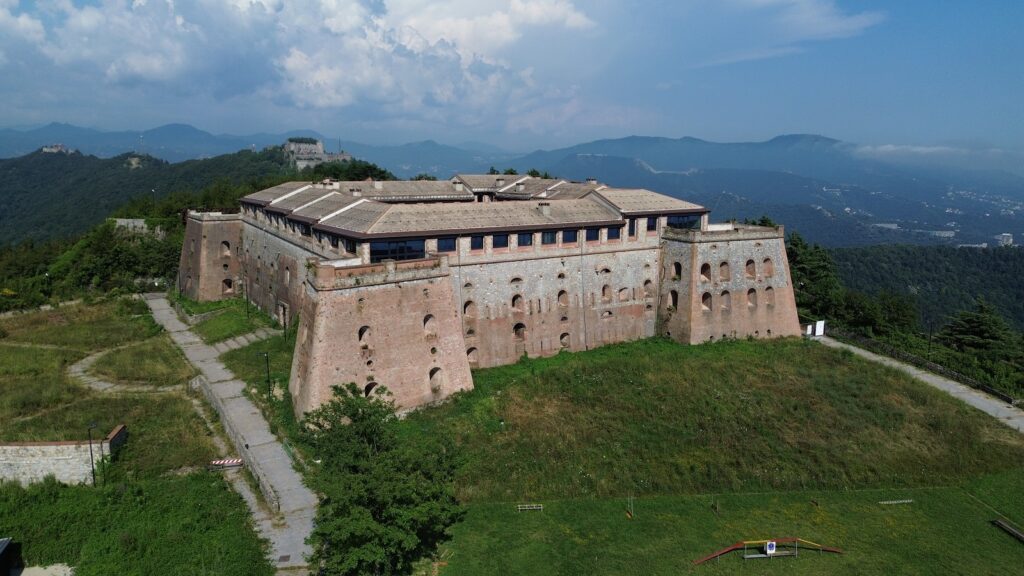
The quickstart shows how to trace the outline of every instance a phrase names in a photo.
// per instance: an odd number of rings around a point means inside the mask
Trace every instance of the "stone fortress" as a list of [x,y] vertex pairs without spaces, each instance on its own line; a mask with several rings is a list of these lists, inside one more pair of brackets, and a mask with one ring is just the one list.
[[367,394],[379,384],[388,387],[400,409],[408,410],[472,387],[471,369],[513,363],[524,355],[536,357],[661,335],[689,345],[727,338],[792,336],[800,333],[782,228],[708,223],[708,209],[644,189],[614,189],[597,183],[501,175],[457,175],[446,181],[290,182],[243,197],[239,214],[189,212],[177,283],[180,291],[194,300],[212,300],[242,295],[284,324],[299,322],[289,388],[298,414],[329,400],[333,385],[355,381]]

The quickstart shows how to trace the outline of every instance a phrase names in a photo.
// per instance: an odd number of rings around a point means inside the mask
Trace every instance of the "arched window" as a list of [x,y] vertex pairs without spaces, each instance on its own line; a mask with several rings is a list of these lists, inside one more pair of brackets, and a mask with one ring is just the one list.
[[233,294],[233,280],[229,278],[225,278],[222,283],[222,294]]
[[618,301],[621,302],[629,301],[631,298],[631,292],[629,288],[621,288],[618,292]]
[[231,247],[229,241],[221,241],[221,257],[231,257]]
[[746,261],[745,268],[745,274],[747,278],[756,278],[756,272],[755,263],[752,259]]
[[612,296],[611,289],[609,285],[604,285],[602,288],[602,301],[610,301]]
[[672,290],[670,293],[670,307],[673,309],[678,309],[678,299],[679,301],[678,291]]
[[682,264],[679,262],[674,262],[672,270],[673,274],[673,279],[680,279],[682,275]]
[[610,274],[611,272],[609,268],[606,267],[600,270],[600,274]]
[[524,311],[523,308],[524,305],[522,296],[517,294],[512,297],[512,308],[514,312],[521,313]]
[[472,347],[467,350],[467,359],[470,364],[478,364],[478,351],[476,347]]
[[557,299],[558,306],[563,307],[569,307],[569,298],[567,292],[563,290],[558,292]]
[[747,291],[747,302],[748,308],[755,308],[757,305],[757,294],[755,289],[752,288]]
[[513,331],[515,340],[520,342],[525,340],[526,333],[526,329],[525,325],[521,323],[514,324]]
[[703,282],[709,282],[711,278],[711,267],[709,263],[705,263],[701,265],[700,274],[700,280]]
[[719,267],[719,279],[722,281],[729,281],[731,277],[730,268],[728,262],[722,262]]
[[561,272],[557,275],[558,279],[565,279],[565,273]]
[[363,348],[368,347],[371,331],[369,326],[363,326],[358,329],[357,335],[359,343]]
[[445,382],[444,373],[442,369],[438,367],[430,368],[428,375],[428,379],[431,391],[436,393],[444,387]]
[[473,284],[469,282],[464,283],[464,287],[465,289],[469,289],[473,287]]
[[649,298],[653,296],[653,284],[651,280],[646,280],[643,285],[643,292],[645,298]]
[[372,391],[378,386],[378,382],[370,381],[364,388],[364,396],[369,397]]
[[570,333],[562,333],[560,336],[560,344],[561,348],[569,348],[571,343],[570,337]]
[[424,317],[423,324],[425,334],[427,337],[436,336],[437,332],[437,320],[433,315],[429,314]]
[[601,317],[604,318],[611,318],[613,315],[612,311],[608,310],[606,310],[601,313]]
[[765,258],[763,261],[763,273],[764,277],[768,278],[773,277],[774,273],[774,266],[772,260],[769,258]]
[[703,293],[701,298],[702,308],[703,311],[710,311],[712,308],[712,295],[707,292]]
[[731,310],[731,295],[729,291],[722,291],[720,298],[720,306],[721,310],[726,311]]
[[773,307],[775,304],[775,299],[774,292],[773,288],[769,286],[764,290],[765,304],[766,306]]
[[477,307],[475,303],[470,300],[465,303],[463,309],[464,317],[469,318],[477,318]]
[[511,279],[511,284],[518,284],[522,283],[522,278],[518,277],[515,277]]
[[285,269],[285,277],[284,281],[286,285],[286,286],[290,286],[291,281],[291,277],[290,268],[286,266]]

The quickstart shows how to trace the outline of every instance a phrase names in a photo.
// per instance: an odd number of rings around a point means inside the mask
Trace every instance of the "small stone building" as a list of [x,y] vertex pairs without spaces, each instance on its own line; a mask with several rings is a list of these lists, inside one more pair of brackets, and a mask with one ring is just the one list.
[[388,386],[400,408],[411,409],[472,387],[471,369],[513,363],[524,355],[536,357],[660,335],[691,345],[729,337],[773,337],[798,335],[799,328],[781,228],[709,223],[706,208],[643,189],[614,189],[598,183],[499,175],[458,175],[447,181],[290,182],[243,197],[239,214],[189,213],[177,286],[192,299],[209,300],[242,295],[286,325],[300,319],[289,390],[300,414],[326,401],[334,384],[356,382],[368,393],[379,384]]

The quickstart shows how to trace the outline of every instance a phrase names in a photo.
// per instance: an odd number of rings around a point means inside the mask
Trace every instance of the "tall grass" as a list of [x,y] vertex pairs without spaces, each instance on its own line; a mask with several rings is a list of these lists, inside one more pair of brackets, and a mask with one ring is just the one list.
[[130,385],[142,385],[160,387],[183,385],[195,374],[195,370],[186,360],[180,350],[165,333],[147,340],[106,354],[91,367],[94,375],[115,383]]

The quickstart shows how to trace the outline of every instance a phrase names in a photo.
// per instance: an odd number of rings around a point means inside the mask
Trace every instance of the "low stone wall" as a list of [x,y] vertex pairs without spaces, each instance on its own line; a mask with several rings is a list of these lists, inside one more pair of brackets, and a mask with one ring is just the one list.
[[219,394],[214,391],[212,386],[206,377],[199,375],[192,379],[189,384],[191,388],[200,390],[204,396],[217,412],[226,433],[246,467],[255,479],[261,492],[269,506],[275,511],[280,511],[280,499],[260,465],[260,460],[252,454],[250,445],[235,426],[232,419],[225,416],[227,409],[226,405],[242,396],[243,384],[237,381],[217,383]]
[[0,480],[16,481],[24,485],[38,482],[51,475],[59,482],[67,484],[91,483],[92,476],[92,461],[98,463],[104,457],[108,457],[117,451],[127,440],[127,428],[123,425],[118,425],[104,438],[94,439],[92,443],[92,460],[90,458],[90,441],[32,442],[4,443],[0,445]]

